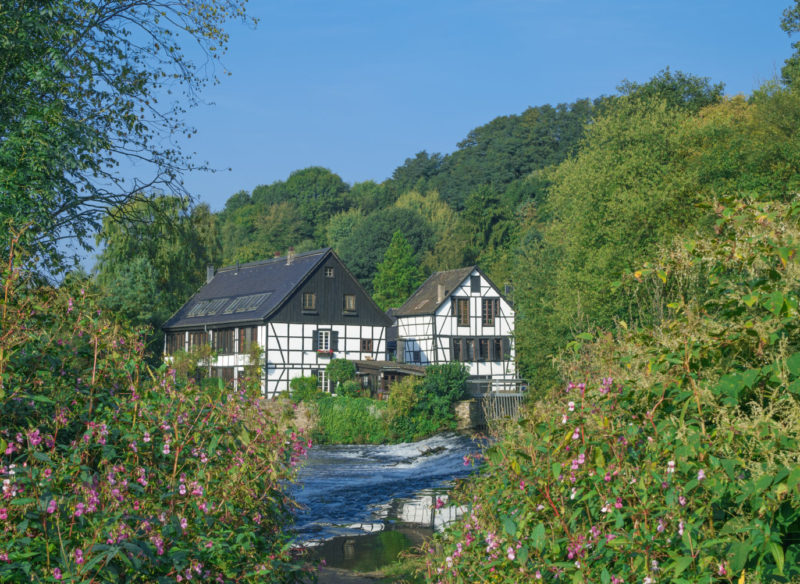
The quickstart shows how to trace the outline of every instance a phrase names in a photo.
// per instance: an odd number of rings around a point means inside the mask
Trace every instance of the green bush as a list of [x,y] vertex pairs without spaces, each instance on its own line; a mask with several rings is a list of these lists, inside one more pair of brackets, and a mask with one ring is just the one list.
[[326,365],[326,373],[335,390],[336,393],[339,393],[339,386],[345,382],[355,379],[356,368],[354,363],[345,359],[333,359]]
[[353,380],[347,380],[339,385],[336,392],[338,396],[349,397],[357,397],[361,395],[362,389],[361,385],[357,382]]
[[368,398],[338,396],[316,402],[317,416],[317,423],[312,433],[315,442],[334,444],[378,444],[387,442],[389,438],[385,419],[386,403]]
[[438,424],[443,428],[450,428],[455,426],[455,418],[453,410],[453,404],[464,396],[466,389],[466,381],[468,374],[465,364],[460,363],[449,363],[440,365],[432,365],[427,367],[425,376],[418,389],[418,399],[412,411],[414,417],[426,417]]
[[166,366],[154,371],[143,362],[144,338],[107,319],[80,290],[37,288],[23,281],[20,271],[2,272],[3,298],[0,314],[0,464],[4,493],[0,503],[0,582],[172,582],[191,579],[224,582],[291,582],[303,580],[284,527],[292,519],[283,489],[308,442],[275,419],[259,400],[212,385],[205,389]]
[[622,323],[616,334],[580,335],[560,362],[563,373],[577,381],[553,390],[549,398],[531,406],[528,418],[486,454],[485,473],[464,493],[472,508],[467,518],[434,543],[426,577],[429,582],[525,581],[605,583],[790,582],[800,578],[800,225],[800,200],[789,205],[733,202],[715,205],[716,236],[697,240],[687,240],[666,251],[662,260],[630,274],[626,279],[634,286],[705,282],[701,298],[683,295],[680,284],[669,294],[667,318],[657,327],[633,331]]
[[329,396],[318,388],[318,380],[316,376],[310,376],[306,377],[297,377],[290,380],[290,398],[294,403],[305,402],[311,402]]

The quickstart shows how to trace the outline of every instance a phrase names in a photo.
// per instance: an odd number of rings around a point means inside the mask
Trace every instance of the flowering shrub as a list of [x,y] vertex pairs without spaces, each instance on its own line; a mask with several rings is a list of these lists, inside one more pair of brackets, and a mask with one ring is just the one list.
[[82,292],[52,291],[20,284],[20,271],[10,262],[5,272],[0,343],[0,481],[0,582],[288,582],[300,580],[301,570],[290,549],[285,528],[291,517],[282,486],[293,474],[293,467],[310,443],[273,419],[257,400],[219,388],[203,389],[166,367],[153,372],[142,363],[142,338],[105,318]]
[[683,278],[704,282],[704,296],[692,300],[677,295],[670,304],[670,315],[657,329],[630,331],[622,325],[616,337],[582,335],[563,362],[563,371],[575,380],[532,407],[527,420],[486,453],[485,473],[462,494],[473,505],[467,518],[431,545],[426,577],[431,582],[597,582],[601,583],[786,582],[800,577],[800,338],[798,313],[800,226],[800,202],[789,205],[737,203],[715,207],[716,236],[684,244],[669,251],[662,262],[631,274],[631,280]]

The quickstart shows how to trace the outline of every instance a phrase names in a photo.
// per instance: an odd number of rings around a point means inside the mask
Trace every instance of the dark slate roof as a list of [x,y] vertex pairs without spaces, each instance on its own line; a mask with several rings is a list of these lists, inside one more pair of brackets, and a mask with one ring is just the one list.
[[395,313],[396,317],[407,316],[427,315],[435,313],[441,303],[437,301],[438,287],[440,283],[444,286],[446,298],[466,279],[475,268],[474,266],[433,273],[401,307]]
[[282,303],[314,270],[331,252],[330,247],[318,250],[296,254],[289,265],[285,256],[267,260],[220,268],[211,281],[207,283],[178,310],[163,326],[163,330],[185,329],[224,324],[235,324],[262,321],[278,308]]

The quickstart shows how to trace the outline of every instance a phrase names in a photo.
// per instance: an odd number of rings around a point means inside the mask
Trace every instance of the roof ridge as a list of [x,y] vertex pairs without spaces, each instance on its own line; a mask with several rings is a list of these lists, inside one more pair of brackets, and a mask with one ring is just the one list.
[[[237,264],[233,264],[221,267],[217,269],[217,273],[224,271],[246,268],[263,266],[268,264],[281,262],[287,260],[287,255],[266,259]],[[294,260],[301,258],[309,257],[315,255],[321,255],[326,253],[333,248],[329,247],[326,247],[318,249],[299,253],[294,256]]]

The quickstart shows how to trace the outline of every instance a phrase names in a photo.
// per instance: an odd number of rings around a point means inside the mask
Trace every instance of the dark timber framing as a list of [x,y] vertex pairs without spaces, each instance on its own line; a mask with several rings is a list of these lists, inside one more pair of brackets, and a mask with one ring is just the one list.
[[[345,358],[351,360],[382,359],[386,350],[386,329],[391,323],[331,249],[325,249],[220,269],[164,326],[168,352],[187,347],[190,338],[197,344],[204,339],[214,347],[216,335],[227,353],[231,344],[236,350],[228,354],[216,354],[211,367],[230,377],[231,369],[237,379],[251,358],[240,349],[255,341],[261,349],[262,392],[269,397],[288,390],[290,379],[323,371],[331,358]],[[329,331],[327,348],[318,346],[319,331]],[[312,294],[314,299],[313,310],[308,301]],[[363,343],[363,339],[371,339],[371,347]],[[248,331],[246,339],[239,338],[243,331]],[[228,311],[227,306],[234,306],[234,311]]]

